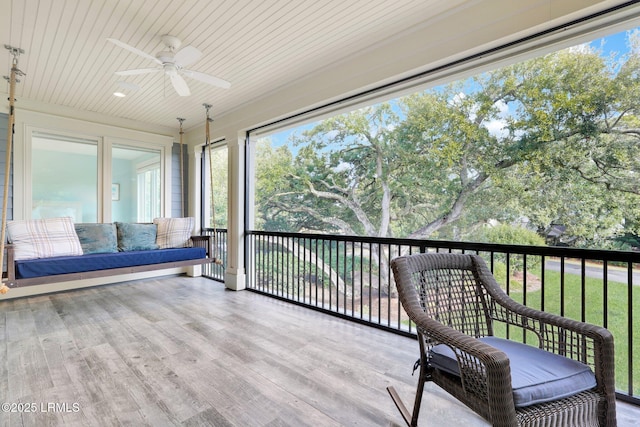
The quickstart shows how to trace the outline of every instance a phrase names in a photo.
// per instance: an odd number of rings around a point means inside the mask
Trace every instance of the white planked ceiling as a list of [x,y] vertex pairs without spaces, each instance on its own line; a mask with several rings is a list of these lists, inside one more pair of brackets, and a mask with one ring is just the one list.
[[[175,117],[186,117],[185,127],[203,122],[203,103],[213,104],[212,117],[223,115],[276,89],[374,46],[464,4],[470,0],[184,0],[0,0],[2,15],[0,26],[2,43],[26,50],[19,60],[19,68],[27,74],[16,87],[17,98],[163,126],[179,127]],[[193,95],[182,98],[175,93],[168,78],[162,73],[120,77],[113,73],[119,70],[154,67],[154,62],[107,42],[106,38],[115,38],[153,56],[164,47],[159,36],[164,34],[171,34],[202,51],[204,57],[187,68],[216,76],[231,82],[231,88],[226,90],[186,78]],[[0,57],[0,73],[9,74],[11,57],[6,50]],[[140,90],[122,88],[118,81],[134,83]],[[125,98],[114,97],[112,93],[119,90],[128,94]]]

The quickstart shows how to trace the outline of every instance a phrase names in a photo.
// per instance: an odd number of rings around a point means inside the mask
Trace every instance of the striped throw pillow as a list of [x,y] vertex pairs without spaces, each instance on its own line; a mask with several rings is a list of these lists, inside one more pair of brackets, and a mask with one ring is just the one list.
[[13,244],[14,248],[15,259],[20,260],[61,256],[68,256],[83,255],[81,244],[75,230],[73,221],[71,217],[8,221],[7,226],[7,236],[9,243]]
[[190,238],[192,234],[195,222],[194,217],[188,217],[184,218],[154,218],[153,223],[157,225],[157,234],[156,243],[160,249],[173,248],[191,247],[191,242]]

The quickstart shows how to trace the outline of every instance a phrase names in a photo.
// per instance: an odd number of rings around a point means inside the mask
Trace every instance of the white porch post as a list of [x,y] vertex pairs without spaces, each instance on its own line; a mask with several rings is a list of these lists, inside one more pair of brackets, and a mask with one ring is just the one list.
[[225,273],[225,287],[234,290],[242,290],[246,288],[246,271],[244,263],[244,250],[245,202],[245,169],[244,165],[245,147],[245,134],[239,134],[235,140],[230,138],[228,142],[228,218],[227,241],[227,267]]

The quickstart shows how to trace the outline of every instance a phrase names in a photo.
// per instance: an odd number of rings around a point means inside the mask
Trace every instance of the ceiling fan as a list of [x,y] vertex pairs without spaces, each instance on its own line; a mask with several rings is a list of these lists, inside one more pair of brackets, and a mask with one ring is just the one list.
[[157,53],[155,57],[116,39],[111,38],[107,38],[108,41],[118,46],[145,58],[152,60],[159,65],[153,68],[146,68],[118,71],[114,74],[121,76],[135,75],[159,72],[163,72],[169,77],[176,92],[181,96],[188,96],[192,93],[182,75],[215,86],[228,89],[231,85],[228,81],[203,73],[186,69],[185,67],[195,62],[201,58],[202,54],[198,49],[192,46],[187,46],[178,51],[175,51],[181,46],[181,42],[177,37],[169,35],[163,35],[161,38],[167,49]]

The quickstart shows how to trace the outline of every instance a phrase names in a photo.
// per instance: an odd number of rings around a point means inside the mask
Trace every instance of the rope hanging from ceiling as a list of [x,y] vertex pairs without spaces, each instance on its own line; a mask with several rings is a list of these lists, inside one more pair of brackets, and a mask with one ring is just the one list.
[[[7,135],[6,156],[4,178],[2,213],[2,218],[0,226],[0,266],[4,266],[4,260],[6,236],[6,229],[8,205],[12,152],[12,148],[15,119],[15,86],[18,81],[17,76],[22,76],[26,75],[18,68],[18,61],[19,55],[24,53],[23,49],[13,47],[8,45],[4,45],[5,47],[13,57],[10,76],[4,78],[9,81],[9,114],[7,128]],[[0,288],[0,294],[6,294],[9,289],[3,282]]]
[[212,149],[212,145],[210,139],[210,123],[214,121],[209,117],[209,111],[212,105],[204,103],[203,105],[206,111],[205,132],[205,145],[208,151],[209,165],[209,179],[211,219],[211,227],[213,230],[213,259],[215,264],[222,265],[223,261],[218,257],[218,235],[215,214],[214,191],[214,177],[213,172]]

